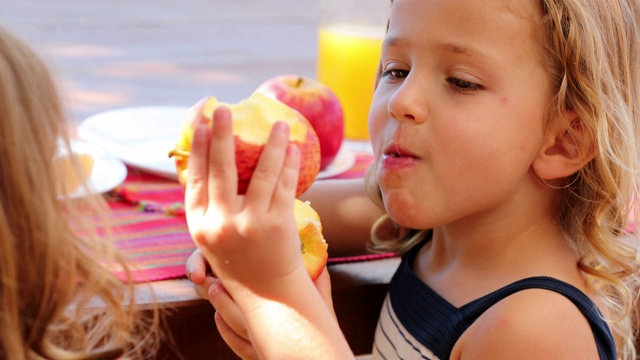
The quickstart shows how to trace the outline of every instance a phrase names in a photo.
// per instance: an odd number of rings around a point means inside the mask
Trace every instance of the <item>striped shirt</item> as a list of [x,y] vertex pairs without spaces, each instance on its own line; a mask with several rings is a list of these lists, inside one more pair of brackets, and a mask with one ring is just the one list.
[[455,307],[439,295],[418,278],[411,267],[419,246],[415,248],[405,255],[390,284],[389,293],[384,302],[376,331],[372,354],[373,359],[448,359],[455,344],[466,329],[486,310],[504,298],[518,291],[533,288],[545,289],[556,292],[570,299],[589,321],[601,359],[612,360],[616,359],[616,350],[611,332],[596,306],[583,292],[569,284],[553,278],[545,277],[533,277],[520,280],[473,301],[459,308]]

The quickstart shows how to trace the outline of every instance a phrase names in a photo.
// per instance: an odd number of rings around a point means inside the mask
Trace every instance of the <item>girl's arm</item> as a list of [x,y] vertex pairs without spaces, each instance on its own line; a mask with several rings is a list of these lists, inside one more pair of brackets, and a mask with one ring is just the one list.
[[[235,353],[242,359],[258,359],[258,356],[254,348],[248,333],[244,318],[238,306],[224,288],[218,279],[212,277],[208,277],[206,282],[210,285],[204,290],[203,298],[208,299],[212,306],[216,309],[215,316],[215,320],[216,326],[222,338]],[[322,296],[329,309],[333,312],[330,281],[329,274],[326,268],[323,272],[314,282],[314,284]]]
[[364,191],[364,178],[356,179],[334,179],[318,180],[304,193],[299,198],[310,202],[311,206],[318,212],[322,223],[323,234],[329,245],[329,256],[339,256],[360,255],[367,252],[366,246],[370,239],[370,234],[372,226],[377,219],[384,214],[383,210],[373,203]]

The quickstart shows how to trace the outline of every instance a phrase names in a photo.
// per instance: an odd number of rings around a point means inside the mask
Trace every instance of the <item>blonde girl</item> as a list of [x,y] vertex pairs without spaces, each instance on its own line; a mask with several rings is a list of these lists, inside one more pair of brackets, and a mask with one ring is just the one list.
[[[112,275],[105,265],[117,265],[128,270],[126,262],[110,243],[97,236],[94,219],[107,209],[103,199],[97,198],[74,200],[63,195],[61,177],[74,175],[60,173],[54,163],[54,157],[60,148],[70,151],[70,131],[55,84],[45,64],[29,46],[0,26],[0,155],[0,279],[0,359],[116,359],[125,356],[132,358],[152,357],[157,337],[157,309],[151,308],[147,320],[136,310],[131,280],[124,282]],[[74,162],[74,170],[82,177],[79,163]]]
[[[639,116],[640,56],[638,47],[640,6],[637,0],[394,0],[381,58],[380,74],[368,121],[375,161],[367,179],[367,189],[387,213],[374,227],[374,249],[404,253],[381,312],[372,355],[376,358],[476,359],[635,359],[634,324],[637,270],[637,236],[624,233],[638,192],[640,120]],[[228,343],[240,353],[262,357],[348,358],[352,356],[320,295],[304,277],[286,204],[290,203],[299,155],[286,141],[286,129],[275,127],[261,162],[262,176],[253,180],[245,199],[232,196],[236,179],[231,159],[217,155],[232,152],[229,112],[221,110],[215,114],[213,130],[198,128],[189,165],[192,176],[187,189],[187,217],[195,240],[227,294],[217,282],[207,292],[213,304],[227,304],[221,316],[237,336],[227,336]]]
[[[539,23],[543,30],[541,58],[552,77],[553,94],[548,107],[547,127],[555,114],[574,110],[580,123],[568,128],[566,134],[576,146],[592,146],[594,153],[593,159],[572,175],[550,182],[539,181],[557,190],[555,211],[569,244],[578,256],[578,266],[586,276],[588,285],[601,300],[622,359],[635,359],[635,337],[638,264],[637,259],[637,234],[626,234],[629,219],[636,221],[633,210],[638,193],[640,162],[638,137],[640,133],[640,50],[637,39],[640,35],[640,4],[634,0],[608,1],[586,0],[545,0],[540,2],[542,17]],[[372,250],[377,251],[394,251],[404,253],[424,240],[429,231],[419,231],[400,226],[386,214],[374,225]],[[380,206],[384,206],[373,171],[368,174],[367,187],[371,196]]]

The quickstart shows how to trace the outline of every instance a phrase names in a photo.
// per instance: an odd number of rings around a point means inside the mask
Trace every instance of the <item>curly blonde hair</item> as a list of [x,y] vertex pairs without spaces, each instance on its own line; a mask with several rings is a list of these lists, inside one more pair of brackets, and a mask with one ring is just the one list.
[[[29,46],[5,29],[0,29],[0,257],[0,359],[115,359],[124,355],[134,358],[151,357],[159,340],[158,307],[153,307],[145,317],[136,307],[130,275],[124,282],[109,271],[109,264],[118,264],[128,273],[129,265],[109,240],[98,236],[97,225],[104,225],[106,202],[99,196],[74,199],[61,195],[54,157],[61,147],[70,152],[70,130],[53,78],[42,60]],[[80,163],[73,161],[78,177],[83,177]]]
[[[635,322],[638,266],[637,255],[637,235],[624,232],[639,196],[640,152],[640,50],[638,42],[640,38],[640,3],[636,0],[541,0],[542,18],[540,24],[541,28],[542,56],[554,81],[554,96],[548,113],[573,110],[579,115],[584,132],[596,151],[596,157],[558,189],[559,197],[556,209],[560,224],[573,242],[573,247],[580,256],[579,267],[589,275],[590,284],[604,301],[611,315],[609,319],[620,357],[624,359],[636,359],[634,326]],[[382,216],[373,228],[371,249],[375,251],[395,251],[402,254],[428,237],[428,230],[407,229],[397,225],[387,216]],[[382,198],[371,167],[366,175],[366,185],[370,196],[382,207]]]

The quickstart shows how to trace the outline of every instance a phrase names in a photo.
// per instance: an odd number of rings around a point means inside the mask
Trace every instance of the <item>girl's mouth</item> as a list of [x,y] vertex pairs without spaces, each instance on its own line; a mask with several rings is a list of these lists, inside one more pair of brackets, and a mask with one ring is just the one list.
[[382,164],[384,168],[389,170],[394,169],[401,169],[410,167],[414,166],[419,162],[420,158],[416,154],[396,143],[391,143],[384,149],[382,159]]
[[383,150],[383,156],[400,157],[406,157],[419,158],[416,154],[410,150],[402,146],[399,142],[395,141],[389,141]]

